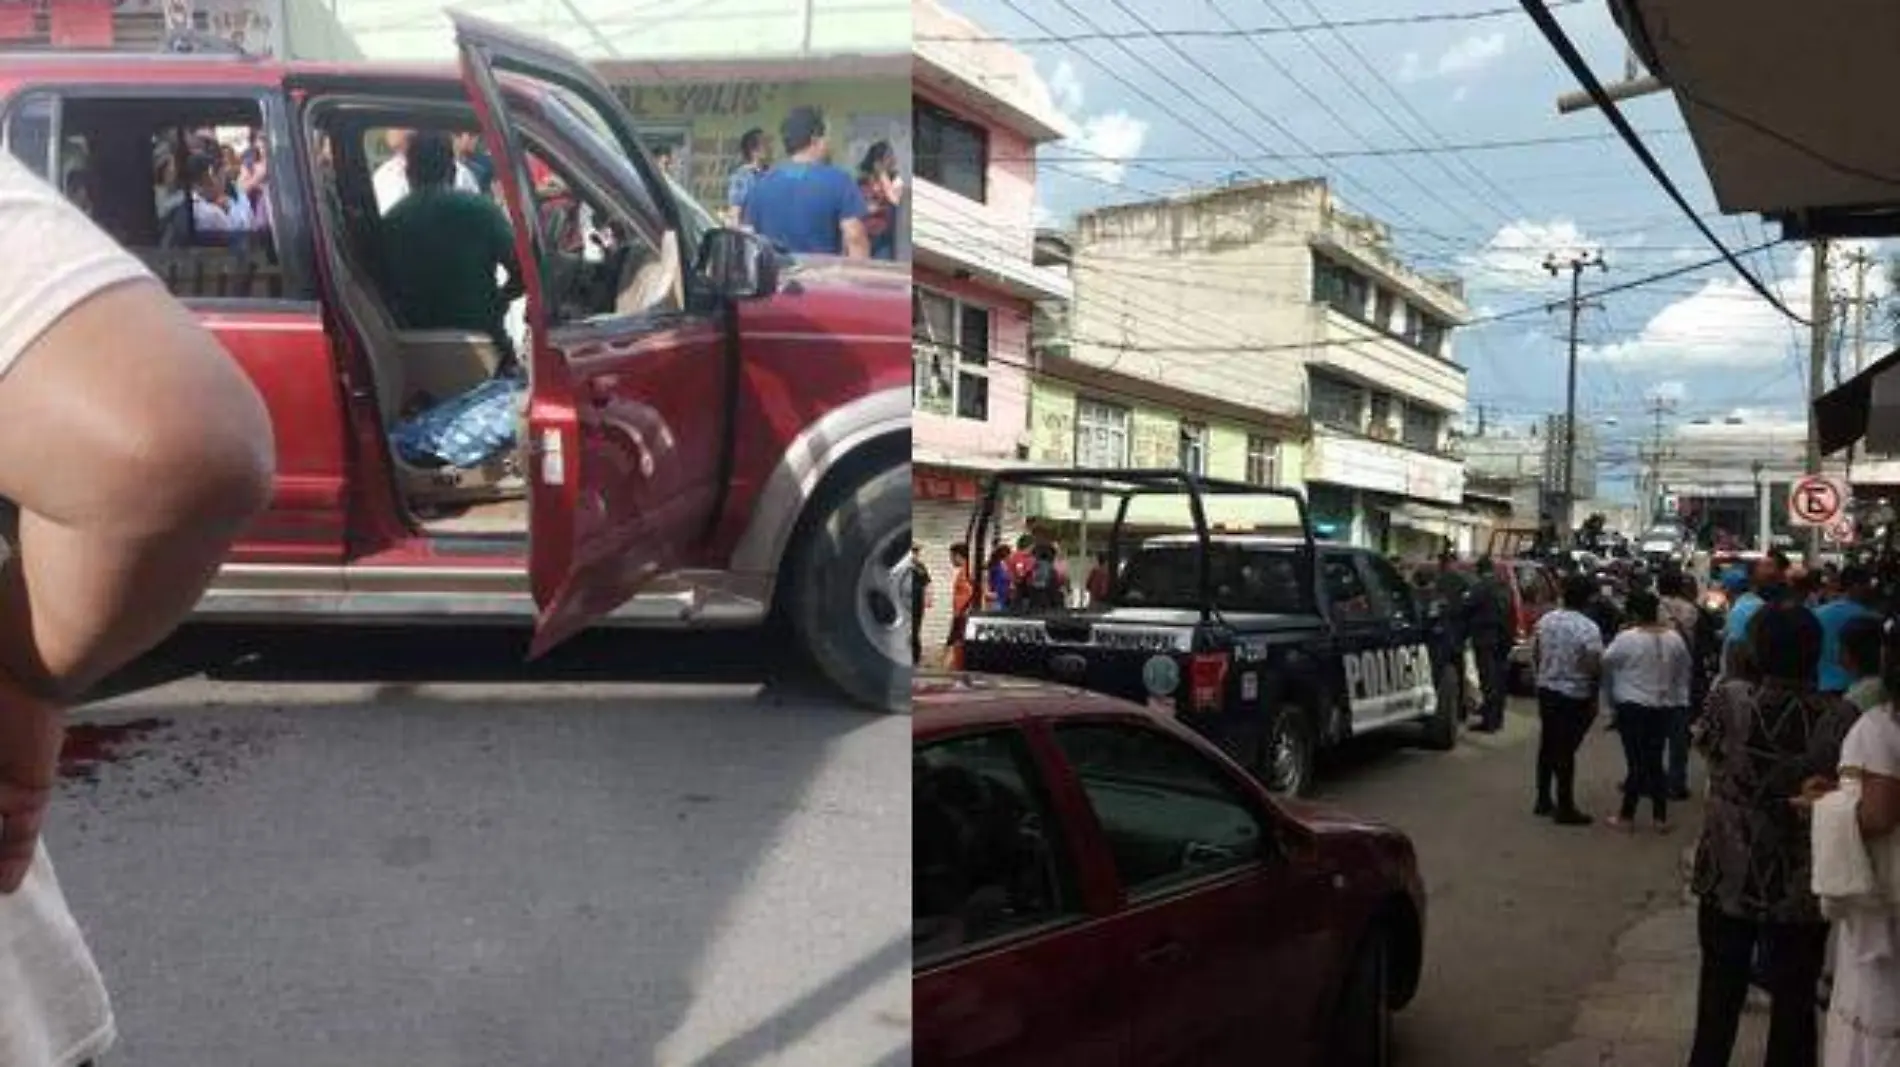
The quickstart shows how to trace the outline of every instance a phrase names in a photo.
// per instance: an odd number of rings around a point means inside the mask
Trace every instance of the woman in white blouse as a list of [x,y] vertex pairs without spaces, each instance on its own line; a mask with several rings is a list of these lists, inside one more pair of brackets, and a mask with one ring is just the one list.
[[[1833,981],[1826,1022],[1824,1067],[1900,1067],[1900,907],[1893,903],[1900,898],[1892,835],[1900,832],[1900,715],[1891,702],[1864,710],[1846,737],[1839,765],[1840,780],[1855,783],[1858,794],[1852,813],[1879,887],[1863,905],[1846,910],[1835,922]],[[1888,692],[1900,679],[1900,641],[1890,622],[1883,659]],[[1802,803],[1811,803],[1832,789],[1833,783],[1815,780],[1804,787]]]
[[1668,785],[1664,765],[1664,753],[1672,723],[1688,705],[1692,665],[1690,651],[1673,624],[1659,618],[1660,598],[1648,590],[1635,590],[1628,595],[1625,613],[1634,623],[1617,634],[1603,654],[1603,667],[1609,696],[1628,765],[1620,812],[1609,821],[1613,827],[1632,828],[1640,799],[1649,797],[1656,830],[1667,832]]

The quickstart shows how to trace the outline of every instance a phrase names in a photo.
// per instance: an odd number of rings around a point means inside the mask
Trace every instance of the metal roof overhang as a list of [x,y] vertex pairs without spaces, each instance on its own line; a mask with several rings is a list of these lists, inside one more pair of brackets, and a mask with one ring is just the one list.
[[1889,73],[1900,48],[1900,5],[1888,0],[1819,0],[1805,5],[1776,0],[1607,0],[1613,15],[1642,63],[1674,93],[1721,210],[1727,214],[1757,213],[1781,224],[1786,238],[1900,236],[1900,115],[1879,103],[1890,94]]
[[1829,456],[1864,440],[1869,453],[1879,455],[1900,454],[1900,348],[1897,348],[1843,384],[1815,399],[1812,408],[1822,453]]

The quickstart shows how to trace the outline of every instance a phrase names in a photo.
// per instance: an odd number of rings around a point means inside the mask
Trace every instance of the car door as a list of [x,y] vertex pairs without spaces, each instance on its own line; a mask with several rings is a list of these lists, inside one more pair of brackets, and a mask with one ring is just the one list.
[[1046,1067],[1115,1067],[1136,1062],[1125,1057],[1128,1035],[1111,941],[1084,903],[1083,879],[1057,804],[1053,803],[1024,732],[1013,727],[993,727],[919,743],[913,755],[913,1036],[919,1067]]
[[1388,559],[1369,553],[1357,554],[1357,561],[1371,598],[1375,614],[1381,619],[1377,659],[1382,687],[1392,701],[1392,715],[1429,716],[1437,711],[1435,672],[1430,636],[1422,625],[1412,591]]
[[1344,939],[1326,920],[1331,890],[1316,866],[1288,853],[1279,818],[1254,788],[1209,754],[1152,722],[1120,720],[1055,721],[1051,732],[1093,815],[1089,831],[1109,854],[1122,894],[1122,909],[1113,919],[1114,967],[1126,976],[1131,1062],[1150,1067],[1239,1067],[1243,1064],[1311,1065],[1320,992],[1331,987]]
[[1337,639],[1340,673],[1336,683],[1354,732],[1372,728],[1393,717],[1392,702],[1382,682],[1380,653],[1387,645],[1387,623],[1351,552],[1328,550],[1320,555],[1321,580]]
[[[630,120],[608,88],[574,55],[484,20],[453,12],[464,79],[497,167],[525,276],[530,381],[527,402],[531,584],[539,611],[533,653],[538,654],[623,604],[651,579],[678,567],[708,531],[722,495],[720,469],[731,439],[726,397],[737,370],[726,310],[688,302],[689,252],[681,247],[679,214],[666,185],[643,153]],[[551,253],[528,174],[526,148],[514,111],[530,106],[577,116],[594,148],[614,158],[601,160],[630,203],[644,204],[658,214],[650,262],[657,272],[673,271],[670,296],[632,309],[566,323],[557,316],[543,269]],[[521,78],[525,96],[503,92],[502,77]]]

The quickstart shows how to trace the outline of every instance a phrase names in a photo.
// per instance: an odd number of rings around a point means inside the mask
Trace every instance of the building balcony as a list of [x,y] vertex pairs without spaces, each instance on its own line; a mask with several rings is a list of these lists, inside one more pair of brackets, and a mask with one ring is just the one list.
[[1456,417],[1466,408],[1467,388],[1465,369],[1446,356],[1434,356],[1349,315],[1328,304],[1309,305],[1307,333],[1316,342],[1307,361],[1308,366],[1377,390],[1408,398]]
[[1026,220],[1002,219],[982,205],[921,179],[912,183],[912,233],[914,265],[1001,289],[1013,296],[1029,301],[1070,300],[1073,290],[1069,279],[1055,270],[1035,266],[1032,257],[1033,230]]
[[[1293,535],[1299,530],[1297,509],[1290,497],[1267,495],[1265,489],[1260,496],[1211,496],[1203,498],[1209,527],[1239,531],[1262,531]],[[1120,501],[1112,497],[1036,487],[1023,489],[1024,514],[1052,522],[1091,526],[1104,539],[1109,528],[1115,522]],[[1186,532],[1194,528],[1187,497],[1151,496],[1135,498],[1130,503],[1124,525],[1132,530]]]
[[1465,466],[1455,459],[1316,425],[1306,453],[1305,479],[1430,502],[1455,505],[1461,502],[1464,494]]

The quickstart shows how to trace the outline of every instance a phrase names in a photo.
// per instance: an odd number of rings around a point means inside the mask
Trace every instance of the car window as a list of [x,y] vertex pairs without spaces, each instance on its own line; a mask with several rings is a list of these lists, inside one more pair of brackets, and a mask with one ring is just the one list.
[[99,96],[38,91],[19,99],[7,118],[7,148],[135,256],[180,298],[270,299],[310,297],[304,278],[285,279],[274,207],[281,193],[266,164],[264,113],[256,97]]
[[1374,611],[1394,620],[1410,620],[1416,617],[1412,592],[1394,566],[1384,558],[1373,554],[1360,557],[1366,571],[1365,576],[1372,598]]
[[1263,858],[1267,850],[1264,827],[1229,775],[1202,753],[1178,739],[1150,727],[1118,724],[1075,724],[1056,728],[1055,737],[1082,785],[1110,849],[1118,876],[1131,899],[1154,895],[1209,876],[1246,866]]
[[1548,600],[1548,585],[1541,571],[1534,567],[1519,567],[1516,575],[1519,594],[1528,604],[1541,605]]
[[1013,728],[921,745],[915,754],[913,768],[913,874],[914,960],[919,966],[975,945],[1079,915],[1065,853],[1022,735]]
[[[1210,546],[1208,561],[1215,606],[1227,612],[1286,614],[1309,610],[1299,577],[1297,552],[1218,543]],[[1201,605],[1198,547],[1190,544],[1145,545],[1124,566],[1110,601],[1116,606],[1132,607],[1198,609]]]
[[1335,620],[1347,622],[1371,620],[1377,616],[1370,594],[1351,556],[1334,554],[1322,558],[1322,575]]

